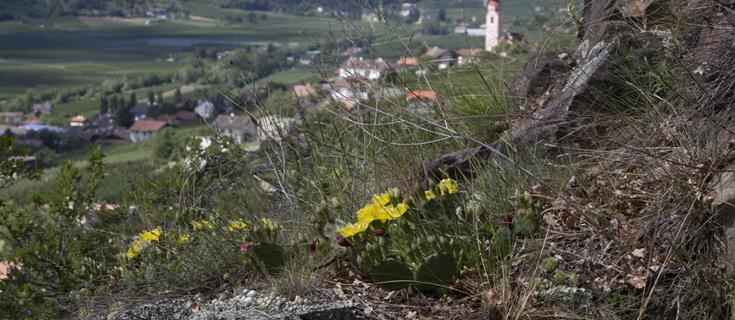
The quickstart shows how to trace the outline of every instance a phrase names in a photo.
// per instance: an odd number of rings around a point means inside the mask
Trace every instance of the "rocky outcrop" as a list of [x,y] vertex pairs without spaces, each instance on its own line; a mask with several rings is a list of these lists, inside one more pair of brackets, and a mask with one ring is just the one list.
[[318,301],[306,299],[297,296],[293,299],[289,299],[272,294],[258,292],[254,290],[244,290],[230,298],[205,301],[199,297],[194,297],[190,299],[176,299],[140,305],[121,312],[113,312],[104,318],[114,320],[134,320],[143,319],[178,320],[182,319],[197,320],[306,320],[358,320],[367,319],[348,301]]

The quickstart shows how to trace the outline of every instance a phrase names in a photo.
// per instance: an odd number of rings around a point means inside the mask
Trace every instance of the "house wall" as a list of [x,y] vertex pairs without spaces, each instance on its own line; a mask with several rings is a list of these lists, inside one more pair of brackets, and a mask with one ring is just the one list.
[[133,142],[137,142],[149,140],[154,137],[155,133],[153,132],[152,132],[131,131],[130,134],[130,140]]

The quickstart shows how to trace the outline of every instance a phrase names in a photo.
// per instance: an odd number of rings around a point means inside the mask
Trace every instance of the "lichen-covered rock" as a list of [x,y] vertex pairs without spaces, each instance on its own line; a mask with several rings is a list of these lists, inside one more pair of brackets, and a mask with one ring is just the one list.
[[351,301],[314,301],[297,296],[293,299],[278,296],[272,293],[265,293],[252,290],[245,290],[227,299],[216,299],[209,301],[203,301],[197,297],[192,300],[184,299],[176,299],[166,300],[135,306],[123,311],[114,312],[105,318],[112,320],[130,320],[145,319],[178,320],[182,319],[195,320],[269,320],[273,319],[290,320],[358,320],[365,319],[360,312],[356,311]]

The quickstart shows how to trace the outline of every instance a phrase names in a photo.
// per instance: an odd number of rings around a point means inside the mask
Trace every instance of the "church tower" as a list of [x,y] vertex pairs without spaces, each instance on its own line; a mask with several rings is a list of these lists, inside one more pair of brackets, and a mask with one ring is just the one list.
[[500,0],[488,0],[487,3],[486,30],[485,51],[491,52],[498,45],[500,40],[501,24],[501,13]]

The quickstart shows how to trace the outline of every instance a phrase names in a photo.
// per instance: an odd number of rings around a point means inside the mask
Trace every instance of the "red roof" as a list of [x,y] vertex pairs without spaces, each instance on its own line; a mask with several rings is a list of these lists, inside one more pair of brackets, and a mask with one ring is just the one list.
[[177,112],[174,116],[178,119],[182,121],[193,121],[197,120],[197,114],[193,112],[189,111],[179,111],[181,112]]
[[416,100],[422,100],[437,101],[439,95],[435,91],[423,90],[415,90],[413,91],[409,91],[406,96],[406,101],[410,102]]
[[135,122],[129,129],[130,131],[147,132],[156,132],[160,130],[168,124],[164,121],[150,120],[141,120]]
[[397,60],[396,65],[402,66],[403,65],[417,66],[418,64],[418,59],[414,57],[401,57],[401,58]]

